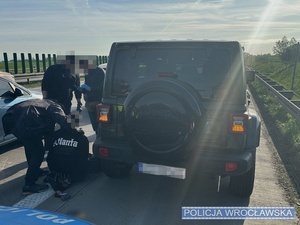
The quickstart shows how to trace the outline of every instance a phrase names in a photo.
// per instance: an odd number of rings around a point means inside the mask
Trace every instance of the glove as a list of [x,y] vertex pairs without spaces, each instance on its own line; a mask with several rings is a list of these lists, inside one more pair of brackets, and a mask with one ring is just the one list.
[[87,91],[91,91],[90,85],[89,87],[87,84],[82,84],[80,87],[85,90]]

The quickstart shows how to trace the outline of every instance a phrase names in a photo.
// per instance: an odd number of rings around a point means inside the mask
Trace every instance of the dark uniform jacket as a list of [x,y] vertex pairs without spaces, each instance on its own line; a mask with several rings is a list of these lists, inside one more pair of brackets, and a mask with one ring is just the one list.
[[89,153],[89,143],[88,139],[84,134],[83,130],[71,129],[66,130],[62,129],[55,131],[51,137],[51,141],[46,144],[50,146],[46,146],[49,151],[47,159],[48,166],[51,172],[66,174],[71,176],[71,180],[74,181],[82,180],[87,172],[87,165]]
[[90,91],[86,91],[84,97],[85,95],[85,101],[92,102],[100,102],[102,98],[103,85],[105,74],[104,70],[100,68],[97,67],[97,68],[89,70],[87,75],[85,75],[85,84],[87,84],[91,89]]
[[8,109],[6,113],[2,119],[5,135],[10,134],[14,134],[20,141],[24,138],[42,137],[53,132],[54,130],[55,123],[57,123],[62,127],[71,127],[67,122],[66,116],[61,106],[53,101],[46,99],[30,99],[32,100],[27,100],[14,105]]
[[48,93],[47,98],[50,99],[56,100],[60,103],[65,104],[71,102],[73,96],[73,92],[75,92],[76,99],[81,98],[81,92],[77,89],[80,85],[80,79],[79,75],[70,74],[70,71],[62,64],[56,64],[49,67],[48,68],[44,74],[43,80],[42,81],[41,90],[43,91],[47,91]]

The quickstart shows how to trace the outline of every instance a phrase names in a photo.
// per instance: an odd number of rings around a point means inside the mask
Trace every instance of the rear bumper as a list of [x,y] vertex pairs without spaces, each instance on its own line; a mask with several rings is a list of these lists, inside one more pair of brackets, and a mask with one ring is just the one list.
[[[247,150],[241,154],[211,154],[208,156],[204,154],[202,156],[204,160],[201,160],[203,167],[206,171],[214,174],[223,175],[240,175],[246,172],[252,168],[254,164],[255,158],[255,149],[251,150]],[[231,171],[227,171],[226,168],[226,164],[228,163],[236,163],[237,167],[237,169]]]
[[[187,159],[189,160],[184,159],[181,157],[174,159],[175,158],[169,159],[153,158],[142,156],[137,154],[132,150],[128,144],[124,143],[107,142],[97,139],[93,145],[93,153],[97,158],[116,161],[131,164],[136,164],[140,162],[180,167],[186,167],[187,163],[196,162],[198,166],[200,166],[201,170],[211,174],[220,175],[239,175],[244,173],[251,169],[254,164],[255,158],[255,149],[246,149],[243,153],[239,154],[224,154],[209,152],[210,151],[204,152],[203,151],[199,152],[195,151],[192,156]],[[226,170],[226,163],[236,163],[237,167],[235,170],[230,171]],[[105,156],[99,152],[100,148],[107,149],[108,154]]]

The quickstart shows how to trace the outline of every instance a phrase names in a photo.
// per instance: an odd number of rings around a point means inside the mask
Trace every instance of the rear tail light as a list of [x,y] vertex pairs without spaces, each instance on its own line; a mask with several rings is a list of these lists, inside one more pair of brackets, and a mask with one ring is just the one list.
[[98,147],[100,148],[98,150],[99,154],[100,154],[105,157],[107,157],[109,154],[109,152],[107,148]]
[[246,133],[248,117],[248,115],[244,114],[232,114],[230,118],[230,132],[232,133],[236,133],[241,134]]
[[228,162],[227,164],[226,162],[225,168],[226,166],[225,170],[226,168],[226,172],[231,172],[237,170],[238,166],[238,164],[234,162]]
[[97,121],[101,123],[109,123],[110,121],[110,107],[111,106],[107,105],[101,103],[96,106],[97,110]]

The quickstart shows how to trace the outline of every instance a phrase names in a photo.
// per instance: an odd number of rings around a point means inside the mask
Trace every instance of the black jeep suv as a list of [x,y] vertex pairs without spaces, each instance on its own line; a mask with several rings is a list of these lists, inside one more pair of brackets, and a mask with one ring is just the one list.
[[230,176],[230,191],[236,195],[247,197],[252,193],[254,181],[256,148],[259,144],[260,134],[260,120],[256,113],[249,109],[247,94],[247,77],[254,79],[253,73],[248,76],[244,66],[243,51],[239,43],[232,41],[155,41],[151,42],[125,42],[113,43],[111,48],[104,86],[102,103],[97,106],[99,126],[96,140],[93,146],[93,152],[101,161],[104,173],[110,177],[123,177],[128,176],[134,164],[138,164],[140,171],[156,174],[177,175],[181,176],[182,171],[175,170],[187,166],[192,162],[202,166],[208,173],[220,176]]

